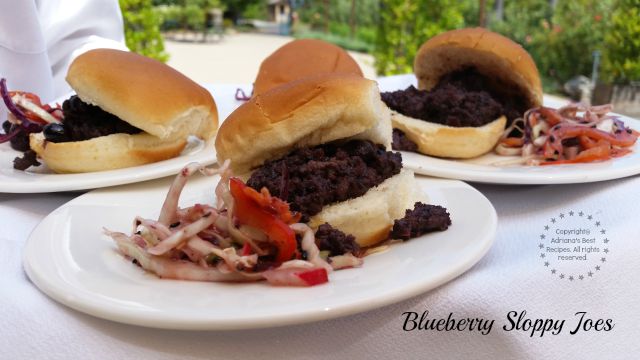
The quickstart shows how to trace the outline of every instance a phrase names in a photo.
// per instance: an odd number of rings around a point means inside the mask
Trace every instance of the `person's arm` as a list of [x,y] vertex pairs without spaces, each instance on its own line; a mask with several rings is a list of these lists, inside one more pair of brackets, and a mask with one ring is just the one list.
[[85,51],[96,48],[113,48],[127,50],[124,40],[123,22],[118,0],[36,0],[40,17],[41,27],[44,35],[53,77],[55,97],[63,96],[71,90],[64,79],[68,68],[73,59]]

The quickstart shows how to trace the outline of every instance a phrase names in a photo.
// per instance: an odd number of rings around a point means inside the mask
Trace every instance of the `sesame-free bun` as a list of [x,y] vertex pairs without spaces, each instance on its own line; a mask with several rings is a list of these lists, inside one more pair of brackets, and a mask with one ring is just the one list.
[[309,224],[314,230],[324,223],[328,223],[347,234],[353,235],[359,245],[364,247],[374,245],[387,238],[395,220],[404,217],[406,209],[413,209],[415,202],[420,201],[427,202],[427,198],[419,189],[412,171],[404,169],[399,173],[389,178],[377,186],[370,189],[362,196],[345,201],[325,206],[321,212],[311,217]]
[[208,91],[174,69],[158,61],[134,53],[110,49],[95,49],[78,56],[71,64],[67,74],[66,80],[84,102],[98,106],[105,111],[117,116],[124,121],[150,134],[162,139],[174,138],[185,126],[193,130],[192,134],[206,140],[214,135],[218,124],[216,104]]
[[103,136],[81,141],[55,143],[46,141],[42,133],[30,134],[30,146],[46,164],[50,169],[57,173],[79,173],[109,170],[136,166],[172,158],[178,156],[186,145],[186,138],[162,139],[149,134],[143,133],[133,135],[120,133]]
[[527,108],[541,106],[543,93],[538,70],[535,63],[527,51],[518,44],[506,37],[482,28],[467,28],[445,32],[434,37],[421,46],[416,56],[414,64],[414,71],[418,81],[418,89],[429,90],[436,86],[441,77],[457,70],[472,67],[482,74],[496,82],[495,86],[499,86],[504,90],[520,93],[527,101]]
[[499,140],[504,131],[507,117],[503,116],[487,124],[477,127],[454,127],[430,122],[405,116],[393,111],[391,116],[393,127],[404,132],[408,139],[414,142],[418,147],[418,152],[432,156],[452,158],[473,158],[491,151]]
[[390,111],[381,100],[378,88],[375,82],[356,75],[336,74],[324,74],[306,78],[283,85],[256,96],[236,109],[222,124],[216,138],[217,157],[221,164],[226,159],[231,159],[231,166],[236,174],[244,174],[261,165],[268,160],[277,159],[297,148],[317,145],[340,139],[354,138],[370,140],[375,143],[384,145],[390,150],[391,136]]
[[54,143],[47,141],[42,133],[30,134],[30,146],[52,171],[60,173],[90,172],[137,166],[178,156],[187,144],[187,138],[191,135],[207,140],[214,136],[218,125],[217,107],[208,91],[172,68],[157,61],[132,53],[109,49],[97,49],[86,52],[75,59],[68,71],[67,80],[82,101],[95,105],[144,131],[134,135],[118,133],[86,140]]
[[[458,71],[473,68],[491,82],[489,86],[495,91],[523,97],[523,105],[529,108],[540,106],[543,94],[538,71],[533,59],[520,45],[501,35],[482,28],[469,28],[445,32],[430,39],[421,46],[415,58],[414,71],[418,81],[418,89],[429,90],[435,87],[443,76]],[[409,117],[393,111],[392,116],[393,127],[403,131],[410,140],[417,144],[419,152],[427,155],[450,158],[473,158],[484,154],[492,150],[499,140],[505,128],[507,120],[502,116],[483,126],[477,127],[453,127]]]
[[[334,74],[306,78],[283,85],[253,97],[230,115],[221,126],[216,139],[216,149],[219,162],[230,159],[233,172],[246,179],[251,171],[267,161],[281,158],[297,148],[314,146],[342,139],[360,139],[383,145],[390,150],[391,132],[390,112],[381,100],[378,88],[375,82],[356,75]],[[360,246],[373,245],[387,238],[394,221],[404,216],[406,209],[411,209],[416,201],[424,201],[424,197],[416,186],[413,172],[403,169],[399,174],[390,177],[377,186],[371,188],[362,196],[337,203],[325,205],[321,211],[310,218],[309,225],[315,229],[326,222],[345,233],[353,235]]]
[[352,57],[343,49],[326,41],[311,39],[300,39],[291,41],[278,49],[262,62],[256,79],[254,83],[253,94],[257,95],[277,86],[312,75],[336,73],[352,74],[363,76],[361,69]]

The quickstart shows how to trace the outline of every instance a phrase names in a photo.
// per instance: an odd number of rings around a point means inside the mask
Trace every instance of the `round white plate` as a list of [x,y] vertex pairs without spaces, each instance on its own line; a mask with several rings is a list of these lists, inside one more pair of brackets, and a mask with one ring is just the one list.
[[45,164],[22,171],[13,169],[13,159],[21,153],[10,148],[10,144],[0,144],[0,192],[11,193],[35,193],[82,190],[139,182],[176,174],[188,163],[194,161],[209,165],[216,161],[215,149],[213,138],[206,143],[194,137],[190,137],[187,147],[178,157],[154,163],[133,167],[107,171],[73,174],[57,174],[47,168]]
[[[593,182],[620,178],[640,174],[640,142],[635,144],[633,152],[623,157],[602,162],[595,163],[541,166],[505,165],[505,163],[518,157],[500,156],[492,152],[474,159],[462,160],[443,159],[410,152],[402,152],[404,166],[413,170],[417,173],[426,175],[477,182],[503,184],[557,184]],[[405,88],[416,83],[415,76],[411,75],[402,75],[378,79],[381,91],[391,91]],[[566,102],[557,98],[545,96],[544,101],[545,106],[557,108],[563,106]],[[640,132],[640,120],[618,115],[626,125]]]
[[[362,267],[337,271],[330,274],[330,283],[308,288],[273,287],[265,283],[235,284],[162,280],[131,263],[118,253],[112,240],[101,233],[103,228],[126,232],[130,231],[134,216],[156,217],[169,185],[169,179],[90,192],[60,207],[44,219],[31,234],[24,253],[24,269],[34,284],[52,298],[74,309],[102,318],[124,323],[160,328],[197,330],[258,328],[316,321],[362,312],[409,298],[434,288],[458,276],[470,268],[488,251],[495,237],[497,222],[496,212],[489,201],[475,189],[459,181],[420,177],[417,181],[427,194],[431,203],[445,206],[452,216],[453,225],[446,231],[433,233],[391,246],[390,250],[367,257]],[[191,180],[182,196],[181,206],[213,201],[214,185],[219,179],[199,177]]]
[[[204,142],[192,137],[184,151],[176,158],[140,166],[115,170],[89,173],[71,174],[55,174],[44,165],[33,167],[25,171],[13,170],[13,159],[21,153],[12,149],[8,143],[0,144],[0,192],[11,193],[34,193],[83,190],[139,182],[175,174],[189,162],[195,161],[205,164],[213,164],[216,160],[214,140]],[[212,94],[217,104],[220,122],[228,116],[241,102],[235,100],[235,90],[240,86],[233,84],[221,84],[206,87]],[[53,101],[60,103],[69,96]]]

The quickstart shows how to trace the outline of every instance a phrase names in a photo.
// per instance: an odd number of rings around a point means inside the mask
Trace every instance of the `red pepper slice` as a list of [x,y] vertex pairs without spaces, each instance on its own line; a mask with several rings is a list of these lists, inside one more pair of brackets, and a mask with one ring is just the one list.
[[251,198],[261,207],[267,211],[279,217],[284,223],[290,224],[298,222],[301,217],[301,213],[292,213],[289,208],[289,204],[279,198],[271,196],[267,188],[262,188],[261,193],[250,187],[246,186],[243,191],[246,195]]
[[621,131],[617,134],[613,134],[594,128],[582,126],[574,126],[570,125],[562,126],[562,125],[551,133],[555,138],[556,142],[560,142],[561,140],[581,136],[585,136],[593,140],[604,140],[615,146],[626,147],[633,146],[638,138],[633,133],[628,133],[625,131]]
[[562,122],[562,116],[555,109],[544,107],[540,107],[539,110],[540,113],[545,119],[550,126],[553,126]]
[[234,215],[240,223],[254,227],[264,232],[275,244],[278,249],[277,262],[283,262],[291,260],[296,252],[297,244],[293,230],[283,221],[277,215],[270,212],[260,206],[258,202],[244,190],[248,188],[239,178],[230,178],[230,190],[235,202]]
[[328,282],[328,276],[327,272],[325,268],[317,268],[309,271],[303,272],[296,275],[308,285],[308,286],[312,286]]
[[12,97],[15,95],[19,95],[23,96],[39,107],[43,107],[40,98],[36,95],[32,93],[21,91],[9,91],[9,96]]
[[251,245],[247,242],[246,242],[243,247],[241,251],[241,255],[243,256],[247,256],[251,254]]
[[602,161],[607,160],[611,158],[611,149],[609,145],[605,143],[580,152],[574,159],[570,160],[563,160],[542,162],[541,165],[551,165],[564,164],[583,163],[589,162]]

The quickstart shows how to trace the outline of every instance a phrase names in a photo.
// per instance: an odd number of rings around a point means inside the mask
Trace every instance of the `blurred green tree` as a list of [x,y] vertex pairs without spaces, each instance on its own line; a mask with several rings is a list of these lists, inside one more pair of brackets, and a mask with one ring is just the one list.
[[603,80],[619,82],[640,81],[640,0],[618,0],[615,5],[611,19],[611,28],[605,36],[604,68],[606,71],[606,76]]
[[169,56],[164,50],[164,42],[160,30],[160,17],[153,9],[151,0],[119,0],[120,6],[123,14],[126,45],[133,52],[165,62],[167,61]]
[[[505,2],[504,11],[504,20],[491,23],[490,27],[519,43],[532,55],[540,71],[546,91],[558,91],[566,81],[578,75],[591,76],[594,51],[604,52],[605,48],[604,38],[610,28],[610,15],[614,7],[615,0],[522,0],[517,2]],[[607,77],[606,69],[600,68],[600,76]]]
[[220,0],[154,0],[155,8],[160,15],[161,19],[161,26],[162,30],[182,29],[200,31],[204,30],[206,26],[207,18],[206,14],[214,8],[224,8]]
[[264,3],[267,1],[261,0],[222,0],[226,8],[226,13],[232,20],[235,25],[242,16],[246,10],[250,7],[260,3]]
[[469,1],[439,0],[425,0],[421,1],[401,0],[380,0],[380,18],[377,31],[377,39],[374,54],[376,61],[376,69],[379,74],[386,75],[412,72],[414,58],[418,49],[425,41],[441,32],[463,27],[465,10],[469,5]]

